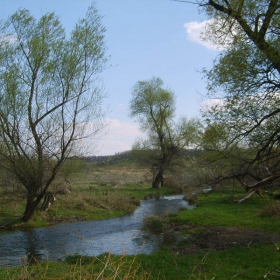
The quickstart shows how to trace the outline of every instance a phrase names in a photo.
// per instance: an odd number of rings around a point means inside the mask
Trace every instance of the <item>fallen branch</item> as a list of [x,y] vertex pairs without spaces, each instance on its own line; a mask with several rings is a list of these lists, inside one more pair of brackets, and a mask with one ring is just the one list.
[[245,197],[239,200],[238,203],[242,203],[243,201],[247,200],[253,196],[253,195],[257,193],[260,197],[263,197],[261,193],[259,188],[254,190]]
[[264,278],[267,278],[268,275],[279,277],[280,277],[280,271],[276,269],[278,267],[274,268],[267,272],[264,276]]
[[247,186],[246,189],[254,188],[258,188],[263,186],[264,185],[277,179],[280,178],[280,171],[277,172],[270,176],[265,178],[262,180],[254,184]]
[[245,197],[238,201],[238,203],[241,203],[246,200],[250,198],[255,194],[257,194],[261,197],[263,197],[263,195],[261,193],[261,187],[262,187],[268,183],[269,183],[279,178],[280,178],[280,170],[272,175],[268,177],[267,177],[260,181],[248,186],[246,186],[246,190],[253,189],[253,191],[251,192]]

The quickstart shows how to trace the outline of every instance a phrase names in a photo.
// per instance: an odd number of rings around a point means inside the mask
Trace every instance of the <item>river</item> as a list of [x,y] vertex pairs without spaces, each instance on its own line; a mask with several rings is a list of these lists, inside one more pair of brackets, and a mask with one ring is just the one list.
[[106,252],[119,255],[125,254],[130,255],[142,253],[149,254],[159,249],[163,244],[163,237],[160,235],[152,234],[142,230],[143,220],[150,215],[156,216],[161,215],[167,212],[175,212],[182,208],[193,208],[183,199],[183,196],[170,196],[157,199],[153,199],[141,201],[141,205],[132,213],[126,216],[99,221],[88,221],[59,224],[51,226],[24,231],[20,230],[8,231],[4,231],[0,232],[0,267],[6,267],[22,265],[23,262],[28,262],[30,256],[34,256],[39,260],[62,260],[66,256],[76,254],[91,256],[96,256]]

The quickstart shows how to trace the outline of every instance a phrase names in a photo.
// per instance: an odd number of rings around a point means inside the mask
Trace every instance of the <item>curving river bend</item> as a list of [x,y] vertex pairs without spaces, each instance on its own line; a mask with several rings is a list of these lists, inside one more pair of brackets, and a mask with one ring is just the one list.
[[23,259],[28,261],[30,256],[34,256],[38,259],[42,260],[46,259],[53,260],[57,260],[62,259],[66,256],[76,254],[92,256],[96,256],[106,252],[119,255],[124,254],[129,254],[129,255],[142,253],[149,254],[159,249],[163,242],[163,236],[148,233],[142,230],[143,220],[147,217],[152,215],[157,216],[169,212],[175,212],[182,208],[193,208],[184,200],[182,200],[183,196],[171,196],[158,199],[153,199],[141,201],[141,205],[131,214],[121,217],[98,221],[89,221],[60,224],[52,226],[25,231],[18,230],[0,232],[0,267],[5,267],[21,265]]

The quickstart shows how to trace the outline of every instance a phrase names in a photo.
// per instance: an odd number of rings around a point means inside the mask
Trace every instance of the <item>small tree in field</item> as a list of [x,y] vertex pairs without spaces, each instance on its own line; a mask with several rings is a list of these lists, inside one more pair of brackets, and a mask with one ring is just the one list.
[[[25,9],[19,10],[1,24],[0,41],[0,142],[0,167],[13,173],[27,192],[26,207],[22,220],[26,222],[32,217],[36,208],[45,196],[59,169],[68,158],[73,155],[79,142],[88,133],[86,129],[87,123],[99,120],[102,116],[99,108],[104,97],[96,84],[97,74],[101,72],[106,63],[104,39],[104,29],[101,24],[99,15],[95,7],[90,6],[85,17],[78,22],[69,36],[66,36],[65,31],[58,19],[53,13],[43,15],[38,21]],[[97,133],[102,127],[102,123],[89,133]]]
[[163,81],[159,78],[152,78],[151,80],[145,81],[140,81],[134,86],[130,103],[130,112],[132,117],[137,117],[141,125],[142,130],[148,134],[148,138],[144,140],[140,140],[134,145],[134,149],[141,150],[148,154],[150,160],[148,162],[156,172],[152,186],[154,188],[159,188],[161,183],[163,180],[164,172],[175,158],[179,156],[182,149],[194,143],[199,129],[199,123],[196,119],[188,120],[185,118],[180,119],[177,125],[173,120],[175,113],[175,98],[173,92],[163,88]]

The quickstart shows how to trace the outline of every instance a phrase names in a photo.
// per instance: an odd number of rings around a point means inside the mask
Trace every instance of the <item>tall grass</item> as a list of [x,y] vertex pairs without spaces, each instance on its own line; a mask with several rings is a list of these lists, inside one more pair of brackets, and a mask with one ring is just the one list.
[[129,260],[124,256],[118,257],[108,254],[104,254],[98,257],[91,257],[73,256],[69,257],[63,262],[49,262],[47,261],[28,266],[24,264],[20,267],[5,269],[0,269],[0,279],[10,280],[29,279],[46,279],[67,280],[72,279],[87,280],[92,279],[96,280],[98,279],[106,280],[121,279],[144,280],[149,279],[150,275],[149,271],[144,271],[138,263],[136,263],[136,257],[130,258]]

